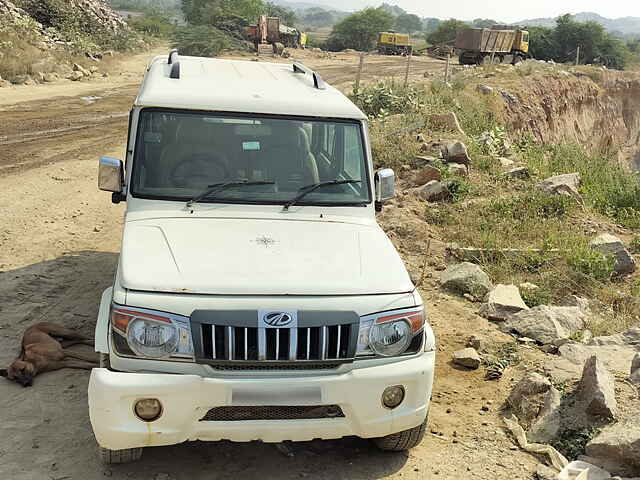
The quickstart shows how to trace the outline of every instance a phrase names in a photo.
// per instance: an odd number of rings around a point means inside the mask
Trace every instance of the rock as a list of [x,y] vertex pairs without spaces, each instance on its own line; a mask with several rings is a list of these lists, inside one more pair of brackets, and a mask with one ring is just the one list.
[[44,81],[47,83],[51,83],[59,80],[59,77],[57,73],[52,73],[46,73],[44,76]]
[[419,143],[423,144],[428,142],[427,141],[426,137],[422,134],[418,134],[416,137],[416,139]]
[[640,384],[640,353],[637,353],[634,357],[632,361],[632,364],[630,372],[630,381],[635,384]]
[[11,82],[8,81],[1,78],[0,79],[0,88],[4,88],[9,87],[12,85]]
[[498,159],[502,167],[510,167],[514,165],[515,163],[515,162],[509,159],[504,157],[501,157]]
[[505,177],[512,178],[519,178],[523,179],[531,177],[529,171],[527,167],[518,167],[508,171],[503,174]]
[[77,71],[72,71],[66,78],[69,80],[74,81],[78,81],[84,78],[84,76],[81,72]]
[[464,176],[468,176],[468,169],[466,165],[455,163],[450,163],[447,165],[448,171],[449,173],[453,175]]
[[413,180],[413,184],[417,186],[424,185],[434,180],[438,181],[442,179],[442,175],[439,169],[433,166],[427,166],[420,168],[415,174]]
[[462,366],[471,369],[478,369],[481,363],[481,359],[477,351],[473,348],[466,348],[459,351],[454,352],[452,356],[452,360],[454,364]]
[[625,375],[629,373],[633,358],[638,350],[632,347],[621,345],[609,345],[601,346],[593,345],[594,338],[589,345],[575,342],[569,342],[559,347],[559,357],[554,363],[553,367],[563,371],[568,374],[573,378],[579,378],[582,373],[584,363],[592,356],[597,355],[609,371]]
[[539,290],[540,287],[539,286],[529,282],[525,282],[519,285],[519,289],[522,291],[523,290],[532,291]]
[[542,344],[553,344],[559,339],[567,339],[584,328],[586,317],[585,313],[579,307],[553,307],[541,305],[528,310],[524,310],[512,315],[503,323],[501,328],[506,332],[517,332],[522,335],[532,338]]
[[488,95],[493,93],[494,91],[495,90],[491,87],[483,84],[479,84],[477,87],[477,91],[478,91],[483,94]]
[[560,306],[571,306],[578,307],[587,313],[590,309],[589,306],[589,300],[585,298],[574,295],[570,295],[563,298],[559,303]]
[[80,65],[76,63],[74,63],[73,66],[73,71],[78,72],[79,72],[84,76],[90,76],[91,74],[89,71]]
[[552,387],[551,383],[548,379],[537,373],[533,372],[528,372],[516,385],[507,399],[507,403],[522,423],[528,428],[538,416],[545,402],[545,395]]
[[441,182],[434,180],[429,182],[425,185],[419,189],[419,194],[421,198],[427,201],[432,202],[447,200],[451,199],[452,197],[451,193],[448,188],[448,182]]
[[592,464],[581,461],[573,461],[566,465],[557,476],[557,480],[606,480],[611,478],[610,473]]
[[635,348],[640,352],[640,327],[636,327],[625,332],[609,336],[595,337],[589,345],[606,346],[622,346]]
[[580,382],[578,397],[580,400],[585,402],[585,410],[588,414],[600,417],[611,418],[615,418],[617,414],[617,403],[615,397],[615,383],[614,378],[611,374],[599,360],[595,354],[587,360],[584,366],[582,378]]
[[485,299],[485,303],[480,307],[480,314],[492,320],[503,321],[507,319],[512,314],[529,309],[522,299],[518,288],[514,285],[509,285],[497,284],[492,291],[488,293]]
[[623,275],[633,273],[636,269],[636,263],[633,257],[625,247],[624,243],[618,238],[609,234],[605,233],[600,235],[590,242],[590,247],[608,256],[612,256],[615,260],[615,264],[614,266],[616,273]]
[[460,125],[457,115],[453,112],[449,112],[442,114],[434,114],[429,116],[428,120],[432,125],[448,130],[465,135],[465,134]]
[[560,393],[556,388],[551,387],[544,396],[544,405],[527,433],[527,437],[530,442],[546,444],[549,443],[556,438],[561,427],[561,402],[562,398]]
[[89,72],[92,74],[94,74],[98,72],[99,71],[98,67],[94,66],[90,66],[89,68]]
[[457,163],[469,166],[471,160],[468,154],[467,148],[465,144],[459,141],[446,142],[446,143],[442,145],[441,150],[444,159],[449,163]]
[[17,85],[31,85],[35,84],[35,82],[31,76],[29,75],[16,75],[13,80],[13,83]]
[[566,174],[550,177],[535,186],[547,194],[568,195],[580,200],[582,200],[578,189],[581,183],[581,178],[579,173],[573,173],[569,174]]
[[438,161],[439,160],[434,157],[428,156],[416,156],[415,158],[414,156],[414,161],[415,165],[419,167],[427,165],[432,165]]
[[484,347],[482,339],[476,335],[471,335],[467,341],[466,346],[474,349],[477,351],[482,351]]
[[443,288],[462,294],[471,294],[474,298],[481,299],[494,287],[487,274],[477,265],[467,262],[458,264],[448,267],[445,271],[441,273],[440,281]]
[[610,462],[614,462],[622,466],[640,471],[640,417],[633,416],[627,419],[606,427],[593,439],[586,445],[586,454],[597,459],[604,459]]
[[45,74],[41,72],[36,72],[35,75],[35,80],[39,83],[45,83]]

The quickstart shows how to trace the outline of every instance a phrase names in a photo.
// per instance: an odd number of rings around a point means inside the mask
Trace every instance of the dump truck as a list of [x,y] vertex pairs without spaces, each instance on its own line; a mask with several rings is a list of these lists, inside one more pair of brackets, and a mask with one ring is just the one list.
[[277,44],[290,48],[304,48],[307,40],[307,35],[299,30],[295,28],[287,26],[281,23],[280,18],[276,17],[269,17],[263,15],[260,16],[256,25],[252,25],[247,28],[246,33],[247,38],[254,44],[258,54],[263,53],[267,53],[271,54],[276,53],[276,48]]
[[410,36],[406,34],[400,34],[393,32],[382,32],[378,34],[378,50],[380,54],[387,55],[407,55],[411,54],[413,48],[410,41]]
[[464,65],[475,64],[482,64],[489,58],[503,62],[507,56],[512,56],[512,63],[518,63],[526,57],[529,49],[529,35],[528,31],[517,29],[510,29],[500,26],[494,26],[490,28],[467,28],[458,31],[455,46],[459,52],[459,62]]

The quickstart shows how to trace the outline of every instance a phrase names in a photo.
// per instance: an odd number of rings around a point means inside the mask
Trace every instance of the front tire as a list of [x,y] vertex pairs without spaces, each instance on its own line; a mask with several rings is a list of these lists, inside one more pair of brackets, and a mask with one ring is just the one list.
[[106,465],[130,463],[140,460],[143,452],[143,448],[135,448],[120,450],[110,450],[99,446],[99,453],[102,463]]
[[408,430],[403,431],[383,437],[373,439],[374,444],[381,450],[386,451],[399,452],[408,450],[414,448],[422,442],[426,431],[427,423],[427,419],[420,425]]

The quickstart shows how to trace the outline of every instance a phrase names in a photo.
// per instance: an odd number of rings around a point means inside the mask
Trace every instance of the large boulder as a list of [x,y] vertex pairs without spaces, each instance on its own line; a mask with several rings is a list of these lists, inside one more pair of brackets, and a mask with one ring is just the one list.
[[507,333],[516,332],[522,336],[530,338],[542,344],[553,344],[559,340],[564,339],[568,339],[574,334],[584,328],[586,317],[585,311],[578,307],[561,307],[540,305],[528,310],[523,310],[511,316],[502,325],[502,329]]
[[485,302],[480,309],[480,314],[492,320],[503,321],[507,319],[512,314],[529,309],[522,299],[518,287],[514,285],[509,285],[498,284],[494,288],[485,298]]
[[477,265],[468,262],[464,262],[459,264],[451,266],[441,273],[440,282],[442,287],[461,294],[469,294],[477,299],[481,299],[494,287],[487,274]]
[[532,424],[541,412],[545,402],[545,395],[553,388],[551,383],[548,379],[537,373],[533,372],[529,372],[518,382],[507,399],[507,404],[513,411],[519,419],[522,424],[527,428]]
[[459,141],[452,141],[442,144],[441,149],[442,155],[445,160],[450,163],[456,163],[465,165],[469,165],[471,161],[470,157],[469,157],[467,148],[465,144]]
[[413,184],[416,186],[421,186],[435,180],[440,182],[442,175],[439,169],[433,166],[427,165],[417,170],[414,175],[413,180]]
[[633,257],[625,247],[624,243],[618,238],[609,234],[605,233],[600,235],[590,242],[590,247],[606,255],[613,257],[615,261],[614,267],[617,274],[623,275],[633,273],[636,269],[636,263]]
[[552,387],[543,395],[544,403],[537,417],[532,423],[527,435],[529,441],[535,443],[540,443],[544,444],[551,443],[557,436],[561,428],[561,418],[562,420],[561,409],[562,397],[560,392],[556,388]]
[[423,186],[419,190],[419,194],[422,199],[431,202],[450,200],[453,197],[450,191],[448,182],[441,182],[436,180],[432,180]]
[[617,404],[615,396],[615,382],[613,377],[596,355],[594,355],[585,362],[583,372],[578,391],[578,399],[584,403],[586,413],[595,416],[609,418],[615,418],[617,415]]
[[623,421],[606,427],[594,438],[586,445],[586,454],[591,457],[604,460],[608,463],[614,462],[621,466],[620,470],[634,471],[635,475],[640,475],[640,417],[633,416]]
[[546,179],[538,184],[537,183],[537,188],[548,194],[565,195],[571,196],[577,199],[581,199],[580,193],[578,192],[578,188],[581,184],[581,178],[579,173],[572,173],[570,174],[566,174],[554,176]]
[[465,135],[465,134],[460,125],[457,115],[453,112],[449,112],[442,114],[434,114],[429,117],[428,120],[433,126],[448,130]]
[[457,365],[474,370],[479,368],[481,363],[481,358],[478,353],[474,348],[469,347],[462,350],[457,351],[453,353],[452,358],[452,362]]

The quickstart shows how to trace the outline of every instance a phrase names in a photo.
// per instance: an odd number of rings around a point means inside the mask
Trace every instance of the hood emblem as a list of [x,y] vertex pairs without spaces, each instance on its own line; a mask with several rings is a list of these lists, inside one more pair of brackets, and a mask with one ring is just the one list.
[[285,327],[292,323],[294,319],[292,315],[286,312],[269,312],[263,316],[263,322],[268,325],[272,327]]
[[275,245],[277,242],[276,240],[272,238],[265,235],[258,237],[254,240],[256,244],[269,248],[268,247]]

